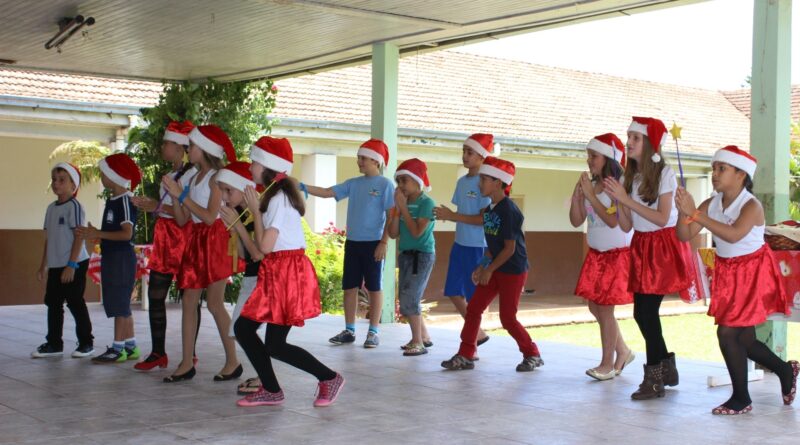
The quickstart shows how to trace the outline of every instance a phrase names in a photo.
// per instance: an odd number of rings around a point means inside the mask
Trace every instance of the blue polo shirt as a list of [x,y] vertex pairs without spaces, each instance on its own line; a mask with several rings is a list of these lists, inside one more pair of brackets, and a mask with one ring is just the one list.
[[[134,235],[137,216],[137,209],[131,202],[132,193],[128,192],[108,199],[104,209],[101,230],[112,232],[122,230],[123,224],[131,224]],[[120,251],[133,248],[132,240],[133,234],[131,239],[118,241],[102,239],[100,243],[101,248],[101,252]]]
[[375,176],[361,176],[349,179],[332,187],[336,201],[348,198],[346,234],[347,239],[354,241],[376,241],[381,239],[386,221],[386,212],[394,206],[394,186],[391,180],[381,175]]
[[[464,215],[476,215],[491,202],[491,198],[482,196],[479,189],[479,183],[480,179],[479,175],[469,176],[465,175],[458,179],[451,201],[457,208],[457,213]],[[462,246],[469,247],[486,247],[486,243],[482,226],[456,222],[455,242]]]

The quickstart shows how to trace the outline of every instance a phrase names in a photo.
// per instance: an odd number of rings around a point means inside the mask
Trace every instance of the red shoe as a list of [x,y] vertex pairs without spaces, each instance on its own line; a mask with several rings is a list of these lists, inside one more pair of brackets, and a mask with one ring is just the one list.
[[156,367],[165,368],[168,366],[168,358],[166,354],[160,354],[153,352],[143,361],[137,363],[133,368],[140,371],[149,371]]
[[795,399],[797,388],[797,383],[798,375],[800,372],[800,362],[792,360],[788,362],[792,367],[793,377],[792,386],[789,394],[785,395],[782,395],[784,404],[787,405],[791,405]]

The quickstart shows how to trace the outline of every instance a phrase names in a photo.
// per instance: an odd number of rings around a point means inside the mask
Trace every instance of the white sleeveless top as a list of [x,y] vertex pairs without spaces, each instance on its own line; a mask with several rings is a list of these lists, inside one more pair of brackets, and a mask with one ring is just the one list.
[[[590,247],[596,250],[603,252],[618,248],[629,247],[633,235],[633,231],[626,233],[618,225],[615,227],[609,227],[597,214],[587,198],[584,202],[587,216],[587,240]],[[597,196],[599,200],[605,207],[609,207],[612,203],[611,199],[605,192],[601,192]]]
[[[712,234],[715,243],[717,255],[724,258],[728,258],[746,255],[754,252],[761,248],[765,243],[764,239],[765,225],[753,226],[749,233],[736,243],[729,243]],[[741,211],[745,204],[755,197],[744,188],[739,196],[725,209],[723,209],[722,202],[723,193],[713,196],[708,208],[708,216],[713,219],[727,225],[733,225],[735,221],[739,218]]]
[[[191,182],[189,197],[196,203],[204,208],[208,208],[209,201],[211,192],[210,187],[210,179],[216,174],[217,170],[211,168],[200,181],[198,184],[197,179],[198,174],[194,176]],[[192,221],[195,223],[200,223],[204,222],[200,218],[193,214],[192,215]],[[215,215],[218,220],[220,215]]]
[[[637,174],[634,179],[631,194],[633,200],[643,205],[652,209],[657,210],[661,194],[673,192],[677,189],[677,182],[675,173],[669,166],[665,165],[662,171],[659,186],[658,197],[653,203],[649,205],[642,200],[638,192],[641,182],[640,176]],[[649,221],[634,211],[631,211],[633,230],[640,232],[651,232],[676,226],[678,215],[677,207],[673,203],[667,224],[663,227],[657,225]]]
[[[190,184],[191,180],[198,171],[196,167],[192,167],[179,179],[179,183],[182,188]],[[173,202],[172,198],[167,192],[162,182],[159,190],[160,196],[165,196],[162,203],[163,206],[172,206]],[[159,212],[159,218],[168,218],[172,219],[174,217],[167,213],[163,212]],[[178,172],[177,171],[168,173],[168,175],[174,179]]]

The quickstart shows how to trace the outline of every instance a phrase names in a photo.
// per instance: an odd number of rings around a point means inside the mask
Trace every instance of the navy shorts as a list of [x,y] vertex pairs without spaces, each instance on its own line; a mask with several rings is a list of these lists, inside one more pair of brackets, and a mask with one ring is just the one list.
[[454,243],[451,250],[450,254],[445,286],[444,295],[448,297],[462,296],[469,302],[476,287],[472,281],[472,273],[478,266],[484,255],[485,248],[481,247],[469,247]]
[[136,256],[132,247],[130,250],[112,250],[102,252],[101,265],[101,276],[102,300],[105,311],[108,318],[119,317],[131,317],[130,301],[135,282],[136,262]]
[[382,288],[382,274],[384,261],[375,261],[374,256],[375,251],[380,241],[356,241],[346,240],[344,251],[344,259],[342,285],[343,290],[358,288],[364,283],[367,290],[371,292],[380,291]]

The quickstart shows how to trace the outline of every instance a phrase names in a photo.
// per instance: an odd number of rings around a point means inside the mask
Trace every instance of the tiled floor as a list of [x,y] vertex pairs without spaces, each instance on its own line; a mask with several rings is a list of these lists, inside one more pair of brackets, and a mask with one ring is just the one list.
[[[596,382],[583,375],[584,370],[596,364],[599,350],[549,343],[540,344],[546,365],[532,373],[516,373],[513,368],[521,358],[511,338],[497,336],[480,348],[481,359],[473,371],[446,372],[438,364],[456,351],[458,331],[432,328],[434,345],[427,356],[402,358],[399,346],[409,339],[406,325],[383,326],[380,348],[368,351],[358,344],[337,347],[327,344],[327,338],[342,329],[342,319],[325,315],[290,333],[290,341],[308,349],[325,363],[344,374],[348,383],[334,407],[312,408],[316,384],[311,377],[278,362],[275,369],[288,399],[282,407],[236,408],[235,382],[215,383],[210,380],[222,365],[222,351],[212,319],[205,311],[198,347],[200,362],[195,380],[171,385],[160,383],[169,370],[138,374],[131,365],[99,365],[68,357],[74,337],[73,325],[67,312],[65,358],[30,360],[29,353],[44,340],[45,312],[44,306],[0,307],[0,443],[77,444],[229,444],[300,443],[345,444],[503,444],[600,443],[627,444],[796,443],[800,431],[800,409],[782,406],[777,379],[772,376],[751,384],[754,412],[738,418],[711,417],[709,410],[729,397],[730,387],[706,388],[706,376],[725,373],[723,365],[679,360],[681,384],[658,401],[632,402],[629,396],[641,379],[641,357],[615,381]],[[111,324],[98,305],[90,306],[98,347],[110,342]],[[180,311],[173,305],[169,311],[168,350],[178,356]],[[149,350],[148,314],[135,309],[136,330],[144,350]],[[363,341],[366,324],[358,323],[358,338]],[[242,353],[247,377],[253,374]]]

